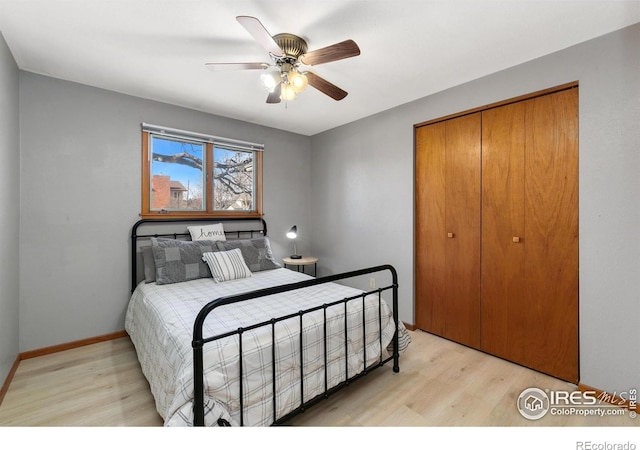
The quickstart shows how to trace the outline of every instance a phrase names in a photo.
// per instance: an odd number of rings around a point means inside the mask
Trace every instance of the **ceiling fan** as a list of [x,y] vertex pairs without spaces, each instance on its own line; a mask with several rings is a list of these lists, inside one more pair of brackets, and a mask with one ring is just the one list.
[[316,50],[308,52],[307,42],[301,37],[287,33],[283,33],[272,36],[257,18],[249,16],[237,16],[237,20],[270,55],[272,62],[224,63],[207,63],[206,67],[214,71],[225,70],[264,70],[261,79],[268,91],[267,103],[279,103],[283,100],[292,100],[309,85],[335,100],[341,100],[347,96],[347,92],[312,72],[303,69],[301,65],[313,66],[356,56],[360,54],[360,50],[357,44],[352,40],[347,40]]

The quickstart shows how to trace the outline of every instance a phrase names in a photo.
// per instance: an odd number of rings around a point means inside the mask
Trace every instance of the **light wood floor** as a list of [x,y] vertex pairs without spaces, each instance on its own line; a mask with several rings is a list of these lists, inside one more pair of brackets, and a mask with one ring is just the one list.
[[[413,342],[400,360],[400,373],[394,374],[390,367],[383,367],[290,421],[290,425],[307,426],[539,426],[640,426],[640,418],[632,419],[629,415],[604,417],[562,416],[547,415],[538,421],[530,421],[520,415],[516,407],[516,399],[524,389],[531,387],[554,390],[576,390],[575,386],[420,331],[411,332]],[[141,372],[133,346],[127,337],[21,361],[0,409],[0,426],[162,426],[162,420],[156,411],[149,387]]]

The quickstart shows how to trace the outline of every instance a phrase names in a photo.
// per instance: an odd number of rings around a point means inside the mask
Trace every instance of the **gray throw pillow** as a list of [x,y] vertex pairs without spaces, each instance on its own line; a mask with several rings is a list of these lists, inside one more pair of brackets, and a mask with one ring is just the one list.
[[282,266],[274,260],[269,241],[267,237],[259,237],[261,238],[221,241],[216,241],[217,248],[221,251],[226,251],[238,248],[240,249],[245,262],[251,272],[255,272],[279,268]]
[[211,278],[212,276],[207,264],[202,259],[203,253],[218,251],[214,241],[186,241],[162,238],[151,238],[153,255],[156,268],[156,284],[168,284],[182,282],[200,278]]

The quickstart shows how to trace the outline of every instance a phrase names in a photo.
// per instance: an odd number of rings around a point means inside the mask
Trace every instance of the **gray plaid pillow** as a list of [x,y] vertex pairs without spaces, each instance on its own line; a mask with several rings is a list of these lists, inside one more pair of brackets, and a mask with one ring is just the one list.
[[269,241],[267,237],[259,237],[261,238],[222,241],[215,242],[219,251],[226,251],[238,248],[240,249],[246,264],[251,272],[255,272],[273,269],[282,267],[275,260],[272,253]]
[[212,275],[207,265],[202,259],[203,253],[218,251],[214,241],[186,241],[163,238],[151,238],[152,248],[156,269],[156,284],[168,284],[182,282],[200,278],[211,278]]

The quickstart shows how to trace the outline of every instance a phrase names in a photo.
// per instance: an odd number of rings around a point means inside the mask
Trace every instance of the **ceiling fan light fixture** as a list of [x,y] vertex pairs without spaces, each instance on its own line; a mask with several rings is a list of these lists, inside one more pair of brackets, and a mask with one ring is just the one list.
[[261,75],[261,80],[266,89],[272,93],[275,88],[281,81],[281,75],[279,70],[271,70],[262,74]]
[[308,80],[306,75],[295,69],[289,72],[288,79],[289,82],[292,86],[294,91],[297,93],[304,91],[308,84]]
[[286,83],[282,83],[281,88],[281,99],[287,101],[294,100],[296,97],[296,92],[292,84],[288,82]]
[[288,33],[282,33],[272,36],[257,17],[245,16],[237,16],[236,19],[269,54],[271,58],[271,63],[261,62],[231,63],[206,63],[207,68],[214,71],[236,69],[248,70],[261,69],[265,71],[261,76],[261,81],[269,93],[265,103],[276,104],[283,100],[292,100],[309,85],[315,89],[337,101],[346,97],[348,93],[311,71],[299,71],[299,65],[314,66],[360,55],[360,50],[357,44],[350,39],[308,52],[307,42],[301,37]]

